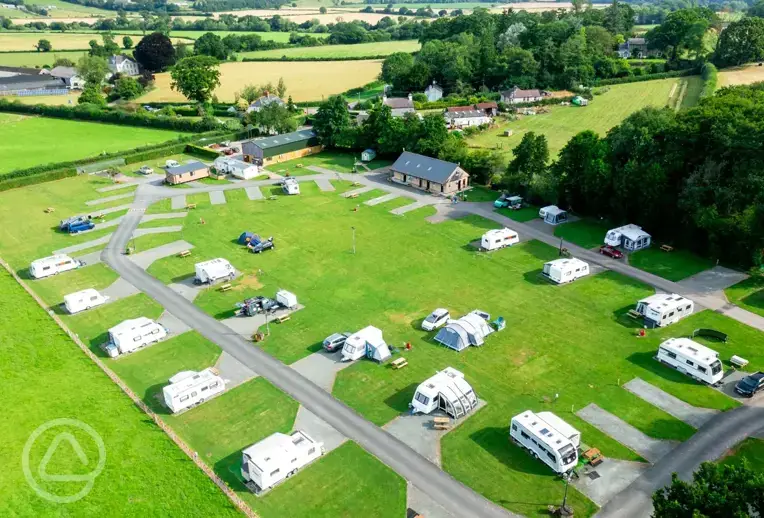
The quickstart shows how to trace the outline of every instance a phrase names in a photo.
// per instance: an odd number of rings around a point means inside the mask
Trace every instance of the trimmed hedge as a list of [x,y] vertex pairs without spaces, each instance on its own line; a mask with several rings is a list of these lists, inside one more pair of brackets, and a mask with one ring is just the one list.
[[699,74],[697,68],[692,68],[690,69],[678,70],[660,73],[637,76],[630,76],[618,78],[603,79],[601,80],[595,81],[595,86],[600,86],[622,84],[647,81],[661,79],[680,77]]
[[192,144],[186,144],[184,151],[189,154],[202,158],[213,160],[221,156],[219,152],[206,148]]
[[707,63],[702,67],[701,76],[704,84],[699,98],[711,97],[716,90],[718,78],[718,69],[713,63]]
[[278,58],[274,57],[245,57],[241,59],[241,62],[274,62],[278,61],[291,62],[301,62],[344,61],[352,61],[376,59],[386,59],[390,54],[381,54],[379,55],[357,56],[334,57],[328,56],[298,57],[299,56],[291,57],[284,55]]

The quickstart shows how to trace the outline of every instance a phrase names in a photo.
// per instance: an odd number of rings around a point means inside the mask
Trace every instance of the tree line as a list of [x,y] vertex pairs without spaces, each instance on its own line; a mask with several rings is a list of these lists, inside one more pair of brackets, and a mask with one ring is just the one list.
[[[166,0],[133,0],[129,2],[114,0],[62,0],[68,3],[98,8],[106,10],[140,12],[165,13],[178,14],[181,10],[180,6]],[[209,12],[242,9],[276,9],[289,3],[287,0],[195,0],[193,4],[193,9],[204,12]]]

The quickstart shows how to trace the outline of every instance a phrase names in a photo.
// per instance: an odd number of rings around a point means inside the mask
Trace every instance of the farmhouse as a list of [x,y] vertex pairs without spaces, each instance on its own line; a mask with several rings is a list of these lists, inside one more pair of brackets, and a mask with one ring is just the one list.
[[181,184],[209,177],[209,167],[201,162],[197,161],[192,161],[173,167],[168,167],[166,170],[166,175],[165,179],[166,183],[174,185]]
[[50,71],[50,76],[54,78],[63,80],[67,88],[72,89],[83,89],[85,82],[78,74],[77,70],[73,67],[57,66]]
[[444,114],[444,118],[448,127],[456,129],[473,126],[479,126],[483,124],[490,124],[493,119],[481,110],[472,109],[472,107],[466,107],[468,110],[457,110],[453,111],[447,110]]
[[459,165],[413,153],[404,151],[391,167],[392,181],[430,192],[446,195],[451,195],[465,190],[469,184],[469,175]]
[[383,97],[383,104],[391,108],[392,117],[401,117],[409,113],[415,113],[412,95],[410,93],[407,98],[388,98],[385,94]]
[[242,153],[246,161],[261,165],[266,165],[293,159],[320,152],[322,148],[318,141],[316,134],[313,130],[307,129],[285,134],[249,140],[242,142]]
[[624,226],[609,230],[604,240],[605,244],[612,246],[622,246],[625,250],[632,251],[637,251],[649,247],[651,243],[651,235],[647,233],[640,227],[634,224],[630,224]]
[[461,351],[471,346],[481,346],[485,343],[485,338],[494,331],[490,326],[484,317],[485,313],[475,310],[456,320],[451,321],[443,328],[439,331],[434,340],[449,348],[453,349],[457,351]]
[[516,86],[510,90],[501,92],[501,101],[510,104],[526,103],[539,101],[543,99],[544,93],[537,89],[523,90]]
[[439,101],[443,96],[443,89],[433,81],[434,82],[424,90],[424,94],[429,102]]
[[108,60],[108,68],[112,73],[117,74],[117,73],[128,76],[136,76],[140,74],[139,66],[135,61],[124,55],[111,55]]
[[672,294],[659,293],[640,300],[636,307],[636,311],[644,317],[645,325],[650,328],[661,327],[677,322],[681,319],[692,314],[694,307],[694,302],[680,295]]
[[265,92],[265,95],[252,102],[248,108],[247,107],[247,112],[253,112],[251,111],[259,112],[263,108],[271,104],[276,104],[284,107],[286,103],[279,97],[275,95],[270,94],[269,92]]
[[410,404],[413,413],[420,413],[429,414],[434,411],[440,410],[456,419],[466,415],[477,407],[478,401],[472,386],[464,379],[463,373],[451,367],[447,367],[426,380],[419,385]]
[[624,43],[620,44],[618,48],[618,55],[622,58],[643,58],[658,55],[658,51],[653,49],[649,49],[645,38],[642,37],[628,38]]
[[270,488],[295,473],[303,467],[324,454],[323,443],[317,442],[305,433],[297,430],[290,435],[275,433],[242,451],[242,461],[241,474],[244,479],[253,490],[257,493]]

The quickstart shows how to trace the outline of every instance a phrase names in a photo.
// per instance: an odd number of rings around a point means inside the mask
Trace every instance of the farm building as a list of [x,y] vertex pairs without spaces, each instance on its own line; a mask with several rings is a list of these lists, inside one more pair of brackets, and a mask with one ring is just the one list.
[[430,192],[446,195],[452,195],[465,190],[469,184],[469,175],[457,164],[436,159],[413,153],[404,151],[391,167],[392,181]]
[[509,90],[501,92],[501,101],[508,104],[514,104],[534,102],[541,101],[544,97],[544,93],[537,89],[523,90],[516,86]]
[[480,346],[484,344],[486,337],[494,331],[484,317],[485,313],[475,310],[456,320],[451,321],[437,333],[434,340],[445,346],[460,352],[470,346]]
[[384,340],[383,335],[381,330],[372,326],[367,327],[349,336],[345,342],[342,351],[342,361],[351,361],[359,359],[365,356],[377,362],[382,362],[390,358],[391,354],[388,346]]
[[72,293],[64,296],[64,304],[67,310],[71,315],[103,304],[107,302],[110,297],[101,295],[97,290],[91,288]]
[[429,102],[434,102],[440,100],[443,96],[443,89],[433,81],[434,82],[424,90],[424,94]]
[[638,301],[636,308],[636,312],[642,315],[646,326],[650,328],[666,326],[679,321],[679,320],[692,314],[694,309],[694,302],[678,294],[672,294],[658,293]]
[[85,83],[84,79],[80,77],[75,67],[57,66],[50,70],[50,77],[62,80],[67,88],[72,89],[81,89],[84,87]]
[[368,162],[372,160],[376,157],[376,151],[372,149],[368,149],[364,150],[361,155],[361,160],[364,162]]
[[215,159],[212,166],[219,172],[230,174],[237,178],[248,180],[253,178],[259,175],[259,169],[257,165],[233,158],[221,156]]
[[111,55],[108,60],[108,67],[111,72],[115,74],[119,73],[120,75],[135,76],[140,75],[139,65],[135,61],[124,55]]
[[718,358],[718,352],[688,338],[671,338],[661,343],[657,354],[655,358],[662,363],[674,368],[680,372],[693,378],[710,384],[714,384],[720,381],[724,376],[722,364]]
[[539,217],[543,219],[548,224],[554,225],[568,221],[568,212],[553,205],[544,207],[539,210]]
[[109,337],[109,341],[105,348],[105,352],[111,357],[115,357],[121,354],[132,352],[147,345],[164,339],[167,335],[166,329],[159,324],[145,317],[139,317],[139,318],[126,320],[116,326],[109,329],[108,333]]
[[475,108],[484,112],[490,116],[495,116],[498,112],[498,106],[496,102],[489,101],[491,102],[485,102],[474,104]]
[[560,284],[571,282],[581,277],[588,275],[590,271],[588,263],[576,258],[562,258],[548,262],[544,264],[542,274],[555,283]]
[[578,459],[577,451],[580,444],[580,432],[551,412],[541,412],[537,414],[529,410],[512,417],[510,424],[510,437],[555,471],[559,473],[565,473],[576,466]]
[[453,129],[459,129],[472,126],[479,126],[483,124],[490,124],[493,120],[483,110],[470,109],[468,110],[463,110],[451,111],[447,110],[444,114],[444,118],[447,126]]
[[68,93],[67,87],[64,80],[46,75],[16,74],[14,75],[5,75],[0,78],[0,96],[5,95],[18,95],[22,96],[37,95],[60,95]]
[[608,231],[604,240],[605,244],[612,246],[622,246],[625,250],[632,251],[637,251],[649,247],[651,243],[651,235],[646,232],[640,227],[633,224],[629,224]]
[[275,433],[247,448],[242,451],[242,462],[241,473],[248,486],[253,485],[252,489],[257,493],[270,488],[292,475],[324,453],[323,443],[317,442],[305,433],[298,430],[289,435],[281,433]]
[[383,104],[391,108],[392,117],[402,117],[408,113],[415,113],[415,110],[411,93],[405,98],[398,98],[383,96]]
[[192,161],[173,167],[166,168],[166,173],[165,182],[169,184],[176,185],[185,183],[209,177],[209,167],[203,163],[198,161]]
[[285,134],[249,140],[242,142],[242,153],[246,161],[261,165],[281,162],[320,152],[322,148],[318,141],[316,134],[313,130],[307,129]]
[[60,254],[55,255],[35,260],[30,265],[29,272],[32,277],[36,279],[42,278],[78,268],[84,264],[80,261],[76,260],[66,255]]
[[258,112],[264,107],[274,103],[281,106],[285,106],[286,103],[279,97],[275,95],[270,94],[269,92],[265,92],[265,95],[253,101],[247,109],[247,112],[251,112],[253,111]]
[[429,414],[434,411],[440,410],[456,419],[466,415],[477,407],[478,400],[472,387],[464,378],[463,373],[451,367],[447,367],[426,380],[419,385],[410,404],[413,413],[420,413]]
[[199,372],[191,371],[182,371],[169,379],[169,385],[163,387],[163,397],[165,404],[172,412],[176,413],[201,403],[215,395],[222,393],[225,389],[225,381],[212,370],[208,368]]

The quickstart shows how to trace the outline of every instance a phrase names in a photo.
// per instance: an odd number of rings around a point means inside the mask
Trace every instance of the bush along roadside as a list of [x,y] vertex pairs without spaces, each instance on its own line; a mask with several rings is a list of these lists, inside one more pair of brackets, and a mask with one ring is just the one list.
[[706,63],[702,68],[701,73],[701,77],[703,81],[703,87],[699,98],[704,98],[712,96],[717,87],[718,75],[718,69],[713,63]]
[[603,79],[601,80],[595,81],[595,86],[600,86],[622,84],[670,78],[681,77],[692,75],[697,75],[699,72],[697,68],[692,68],[690,69],[678,70],[660,73],[635,76],[629,76],[618,78]]

